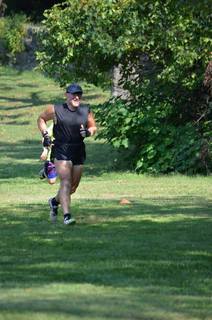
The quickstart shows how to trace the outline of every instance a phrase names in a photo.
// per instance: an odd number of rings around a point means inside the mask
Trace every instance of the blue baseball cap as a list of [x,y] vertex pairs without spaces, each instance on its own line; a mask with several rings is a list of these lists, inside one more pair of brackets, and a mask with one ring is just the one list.
[[82,90],[81,86],[75,83],[71,84],[66,88],[66,93],[76,94],[75,93],[83,94],[83,90]]

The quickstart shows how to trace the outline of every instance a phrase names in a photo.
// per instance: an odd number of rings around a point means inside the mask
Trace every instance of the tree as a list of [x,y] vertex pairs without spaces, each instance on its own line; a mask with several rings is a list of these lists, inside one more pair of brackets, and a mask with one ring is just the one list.
[[7,7],[6,3],[2,0],[0,0],[0,17],[3,17],[6,9]]
[[[210,148],[209,137],[211,133],[211,108],[204,98],[202,83],[212,41],[210,35],[210,2],[205,0],[197,3],[192,1],[170,0],[163,1],[131,0],[110,0],[106,1],[98,0],[69,0],[46,11],[45,15],[42,47],[38,55],[41,69],[57,80],[62,86],[74,79],[85,79],[96,84],[103,84],[109,81],[109,73],[114,65],[122,64],[122,85],[129,93],[130,98],[126,101],[119,99],[113,100],[101,108],[97,115],[103,127],[101,135],[120,149],[124,148],[130,152],[130,163],[136,170],[144,172],[168,172],[173,170],[192,173],[206,170],[210,165]],[[201,160],[201,149],[207,145],[207,166]],[[147,63],[152,66],[147,70]],[[143,55],[147,60],[144,64]]]

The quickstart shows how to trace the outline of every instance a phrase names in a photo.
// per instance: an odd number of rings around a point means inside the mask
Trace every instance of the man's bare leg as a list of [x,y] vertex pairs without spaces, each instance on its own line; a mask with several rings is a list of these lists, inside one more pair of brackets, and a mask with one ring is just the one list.
[[74,165],[72,169],[72,177],[71,182],[72,180],[71,189],[71,194],[75,192],[80,182],[83,170],[83,165]]
[[[52,222],[56,222],[57,216],[57,209],[60,202],[63,211],[64,217],[64,223],[66,224],[75,223],[75,219],[71,218],[70,211],[71,194],[75,192],[79,184],[82,175],[83,165],[73,165],[71,161],[55,160],[55,164],[56,170],[60,180],[60,187],[57,194],[55,198],[53,198],[49,199],[49,204],[51,209],[50,212],[50,217]],[[67,218],[69,222],[67,223],[66,219]]]
[[70,209],[70,200],[71,186],[72,180],[71,182],[72,176],[72,172],[73,166],[71,161],[57,160],[55,160],[55,164],[56,170],[60,180],[60,187],[56,197],[55,197],[58,202],[60,203],[64,214],[65,214],[69,213]]

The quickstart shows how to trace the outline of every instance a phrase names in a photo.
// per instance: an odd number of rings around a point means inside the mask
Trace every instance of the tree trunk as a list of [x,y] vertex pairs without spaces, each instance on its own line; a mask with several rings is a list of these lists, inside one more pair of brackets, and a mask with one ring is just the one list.
[[3,17],[6,9],[7,7],[7,6],[4,2],[4,0],[0,0],[0,17]]

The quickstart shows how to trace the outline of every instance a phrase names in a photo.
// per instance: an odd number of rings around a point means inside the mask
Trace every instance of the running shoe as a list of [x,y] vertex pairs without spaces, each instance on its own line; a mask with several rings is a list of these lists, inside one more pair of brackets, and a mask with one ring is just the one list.
[[65,214],[64,217],[64,224],[67,225],[73,225],[77,222],[76,221],[73,217],[72,218],[70,214]]
[[44,170],[44,168],[43,168],[39,171],[39,175],[40,179],[45,179],[46,177]]
[[58,209],[58,205],[53,204],[53,198],[50,198],[48,201],[50,209],[50,219],[52,223],[55,223],[57,219]]

